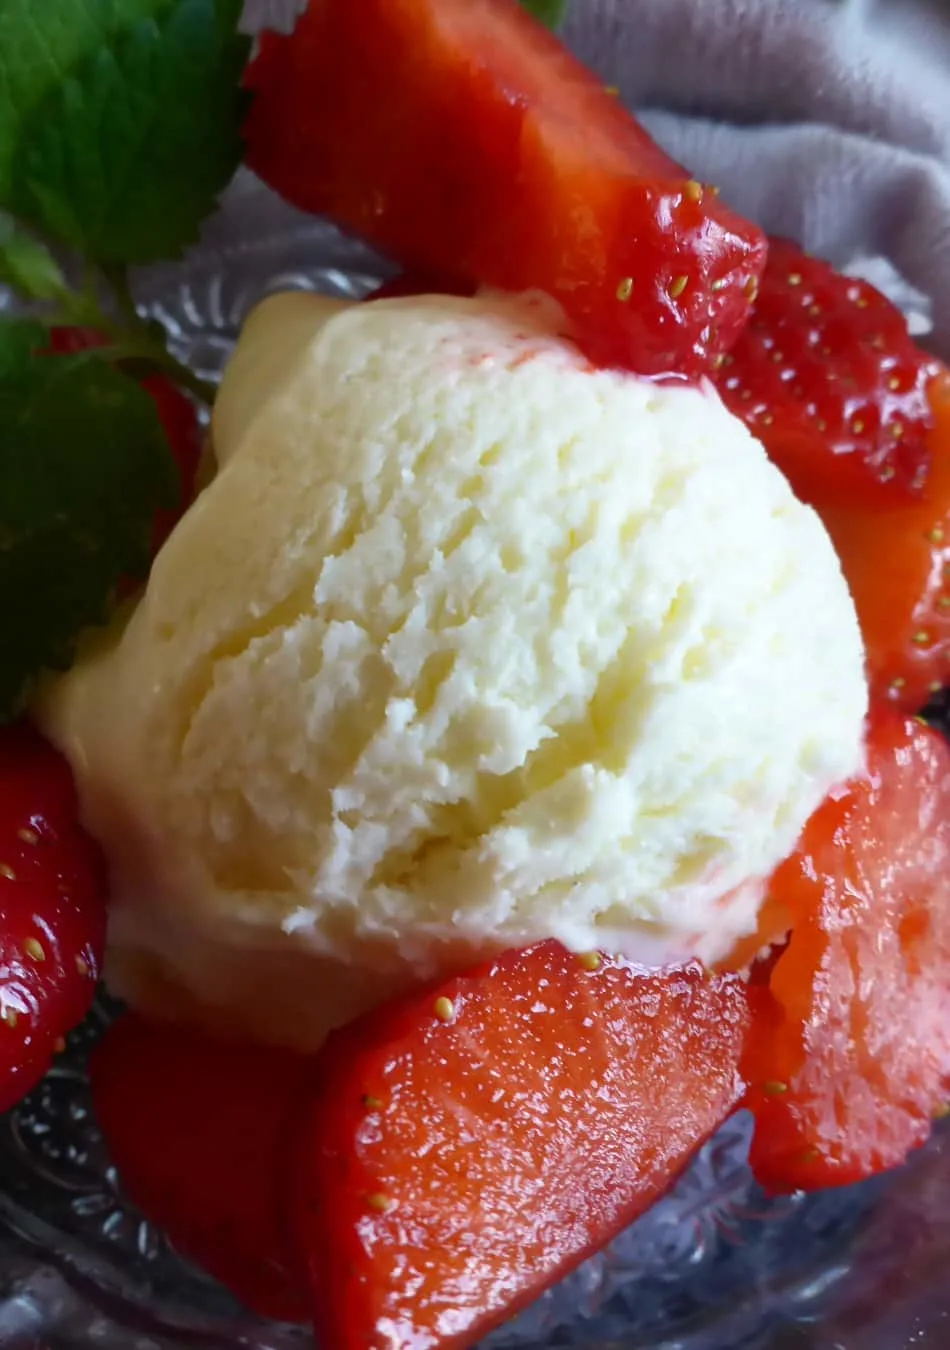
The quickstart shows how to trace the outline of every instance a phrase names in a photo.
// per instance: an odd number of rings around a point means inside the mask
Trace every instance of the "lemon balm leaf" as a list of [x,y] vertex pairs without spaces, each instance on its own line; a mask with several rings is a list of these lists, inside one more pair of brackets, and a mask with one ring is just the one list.
[[[26,319],[8,319],[0,322],[0,389],[6,380],[16,380],[28,368],[34,354],[42,350],[49,338],[43,323]],[[0,457],[0,466],[6,451],[6,446]]]
[[110,46],[137,21],[171,11],[178,0],[39,0],[0,0],[0,206],[8,206],[13,195],[14,167],[21,136],[39,114],[40,109],[61,82],[73,76],[99,51]]
[[[205,388],[168,353],[165,340],[136,315],[126,279],[126,265],[176,257],[191,243],[239,164],[246,97],[240,86],[250,43],[238,30],[242,0],[0,0],[0,285],[10,286],[21,299],[45,303],[50,324],[108,332],[112,355],[130,363],[123,370],[91,351],[52,355],[47,325],[0,317],[0,601],[4,628],[0,651],[0,720],[19,711],[43,670],[69,666],[82,630],[108,618],[120,582],[147,572],[157,511],[177,507],[182,483],[154,400],[129,372],[154,369],[203,396]],[[63,245],[74,254],[64,271],[55,257]],[[103,305],[100,293],[111,289],[115,305]],[[73,290],[68,278],[82,275],[83,286]]]
[[59,266],[47,248],[20,230],[8,216],[0,211],[0,283],[12,288],[30,300],[52,300],[60,298],[66,292],[67,284]]
[[522,4],[537,18],[543,23],[552,28],[557,28],[563,20],[567,7],[567,0],[521,0]]
[[81,630],[107,619],[120,577],[141,574],[148,561],[154,511],[175,505],[179,487],[175,465],[153,402],[137,383],[94,354],[37,357],[45,335],[38,325],[0,322],[0,424],[4,429],[0,466],[0,611],[3,615],[4,639],[0,647],[0,719],[16,714],[42,670],[69,666]]
[[[0,0],[0,206],[98,264],[140,264],[179,256],[199,235],[200,227],[238,167],[242,152],[240,128],[247,104],[241,81],[250,41],[238,32],[241,0],[42,0]],[[56,69],[56,79],[45,80],[23,69],[31,62]]]

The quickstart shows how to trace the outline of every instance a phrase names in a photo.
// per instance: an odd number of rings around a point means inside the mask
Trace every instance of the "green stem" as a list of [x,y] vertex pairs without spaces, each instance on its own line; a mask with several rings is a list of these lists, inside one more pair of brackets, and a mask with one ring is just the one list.
[[214,383],[203,379],[166,350],[162,352],[156,345],[147,350],[141,350],[140,357],[156,367],[159,372],[164,374],[199,401],[210,407],[214,402],[217,395],[217,388]]
[[116,265],[107,265],[102,268],[102,275],[112,291],[120,312],[131,325],[137,325],[140,318],[131,290],[127,270],[124,266]]
[[[127,267],[120,264],[98,264],[82,260],[80,289],[74,291],[65,283],[51,286],[42,298],[53,302],[54,311],[43,315],[44,320],[52,326],[93,328],[109,340],[109,360],[135,362],[162,374],[202,403],[211,406],[216,398],[216,386],[197,375],[169,351],[166,336],[160,325],[150,323],[139,314],[130,285]],[[117,314],[115,318],[103,308],[100,298],[104,287],[109,291]],[[12,228],[21,229],[18,221],[0,212],[0,224],[9,220]],[[34,232],[34,236],[51,250],[53,245]],[[27,299],[35,300],[41,297],[26,295]],[[30,232],[24,229],[24,236],[29,238]]]
[[114,274],[108,278],[115,292],[122,319],[117,321],[104,312],[88,279],[82,292],[69,292],[61,297],[61,310],[51,320],[54,325],[89,327],[99,330],[125,360],[141,362],[163,374],[200,401],[209,406],[214,402],[216,391],[214,384],[201,378],[173,355],[147,322],[138,314],[124,274]]

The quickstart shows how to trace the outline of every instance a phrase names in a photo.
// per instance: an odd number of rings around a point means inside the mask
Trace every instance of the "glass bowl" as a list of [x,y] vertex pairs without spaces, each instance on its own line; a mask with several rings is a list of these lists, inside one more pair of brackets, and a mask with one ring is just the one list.
[[[906,1350],[950,1345],[950,1131],[943,1129],[901,1171],[868,1184],[809,1197],[765,1200],[746,1166],[749,1120],[739,1115],[707,1145],[673,1191],[631,1229],[487,1342],[498,1350],[614,1350]],[[90,1108],[84,1070],[86,1054],[111,1014],[104,998],[35,1094],[0,1122],[0,1345],[11,1350],[171,1350],[289,1350],[312,1344],[306,1331],[262,1323],[239,1308],[224,1292],[179,1257],[125,1199],[104,1151]],[[332,229],[285,208],[248,175],[241,174],[195,253],[180,266],[157,268],[138,277],[137,297],[143,310],[166,323],[179,354],[206,377],[218,376],[248,309],[267,292],[293,287],[358,298],[380,281],[386,267],[370,252]]]

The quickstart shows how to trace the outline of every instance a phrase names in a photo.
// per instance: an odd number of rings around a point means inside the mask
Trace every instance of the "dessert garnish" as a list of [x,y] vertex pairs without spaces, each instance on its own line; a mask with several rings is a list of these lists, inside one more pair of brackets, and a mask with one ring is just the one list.
[[284,1160],[299,1101],[306,1092],[313,1067],[311,1059],[283,1049],[195,1036],[193,1030],[147,1020],[131,1012],[122,1014],[91,1053],[89,1071],[94,1108],[127,1197],[163,1230],[178,1251],[220,1280],[261,1315],[283,1321],[308,1322],[309,1303],[286,1230],[283,1195]]
[[748,1022],[746,987],[736,976],[708,977],[697,964],[666,973],[643,972],[594,953],[569,953],[555,942],[505,956],[452,981],[369,1015],[332,1036],[311,1083],[311,1096],[298,1122],[285,1201],[310,1285],[318,1338],[343,1350],[383,1350],[387,1346],[465,1346],[487,1332],[608,1241],[663,1194],[737,1101],[742,1089],[737,1063]]
[[[6,0],[0,15],[0,278],[29,309],[28,316],[0,315],[0,406],[4,430],[0,482],[0,606],[5,631],[0,656],[0,719],[20,712],[41,671],[68,667],[81,629],[105,621],[126,579],[145,577],[156,533],[180,507],[185,484],[168,443],[190,464],[195,432],[172,386],[210,403],[214,390],[172,355],[165,329],[137,314],[127,274],[131,266],[175,259],[199,237],[200,227],[242,159],[241,122],[248,101],[239,84],[251,43],[237,31],[241,0],[120,0],[90,7],[63,0]],[[95,349],[85,340],[51,332],[76,328],[96,331],[105,344]]]
[[716,380],[723,399],[763,443],[800,498],[818,509],[898,504],[922,496],[931,461],[929,437],[934,421],[929,395],[937,363],[913,343],[901,312],[868,282],[836,272],[827,262],[810,257],[790,241],[771,239],[767,266],[747,326],[723,361]]
[[[101,965],[138,953],[151,979],[127,982],[134,1007],[109,1027],[89,1064],[96,1113],[129,1195],[190,1256],[263,1316],[313,1321],[323,1342],[343,1350],[464,1350],[644,1211],[737,1106],[755,1114],[751,1166],[769,1191],[847,1184],[896,1165],[925,1140],[950,1091],[950,749],[914,712],[946,679],[950,618],[950,374],[912,344],[901,316],[875,289],[764,235],[661,151],[616,98],[546,30],[564,6],[548,0],[311,0],[291,36],[266,35],[248,69],[237,0],[6,1],[0,7],[0,275],[30,312],[0,319],[0,610],[0,954],[0,1108],[32,1088],[90,1005]],[[244,127],[250,165],[289,200],[366,237],[406,271],[365,307],[303,295],[271,298],[249,320],[213,416],[217,475],[192,506],[207,385],[174,357],[166,332],[137,313],[127,269],[181,254],[240,162]],[[308,1021],[327,982],[342,1002]],[[632,934],[662,960],[620,954]],[[126,603],[101,643],[85,637]],[[796,699],[771,697],[791,669]],[[31,725],[44,726],[77,772]]]
[[76,793],[68,764],[32,729],[22,725],[0,728],[0,1110],[10,1109],[40,1081],[65,1043],[63,1038],[81,1022],[91,1007],[101,970],[106,926],[106,883],[104,862],[95,844],[78,823]]
[[832,794],[808,824],[797,850],[773,875],[765,915],[777,906],[792,926],[788,943],[770,969],[767,985],[751,987],[753,1018],[741,1065],[751,1087],[744,1102],[757,1116],[750,1161],[759,1180],[772,1191],[811,1190],[855,1181],[901,1163],[912,1149],[924,1142],[947,1100],[950,1059],[950,752],[941,733],[882,704],[868,721],[868,773]]
[[858,613],[866,647],[871,693],[909,711],[917,711],[950,682],[950,376],[943,367],[929,389],[934,424],[927,441],[932,462],[928,482],[918,501],[895,502],[886,511],[866,510],[843,504],[826,508],[821,514],[840,558]]
[[661,151],[621,102],[554,37],[510,0],[321,0],[308,6],[290,37],[266,33],[247,79],[256,96],[246,127],[249,165],[295,206],[332,217],[408,267],[455,276],[512,291],[543,290],[562,303],[578,345],[598,364],[621,366],[645,375],[699,376],[732,345],[746,320],[766,258],[762,231],[724,206],[713,186],[703,185]]

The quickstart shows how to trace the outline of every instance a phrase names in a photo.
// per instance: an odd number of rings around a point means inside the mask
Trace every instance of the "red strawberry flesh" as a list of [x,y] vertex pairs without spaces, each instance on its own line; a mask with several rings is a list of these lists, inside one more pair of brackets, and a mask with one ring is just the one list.
[[901,312],[868,282],[838,274],[825,262],[806,256],[794,243],[772,239],[766,269],[749,324],[728,356],[716,380],[725,403],[761,439],[800,497],[818,508],[905,501],[920,493],[926,482],[930,460],[928,437],[934,423],[928,394],[935,363],[914,345]]
[[747,1025],[746,987],[736,977],[708,980],[697,966],[663,974],[638,973],[605,959],[585,961],[550,943],[513,953],[442,986],[380,1010],[334,1035],[321,1056],[313,1098],[298,1139],[289,1197],[299,1244],[309,1269],[319,1339],[337,1350],[381,1350],[385,1346],[461,1348],[499,1323],[609,1239],[662,1195],[695,1151],[729,1113],[742,1090],[736,1064]]
[[515,0],[311,0],[291,36],[266,35],[248,76],[255,100],[246,128],[249,166],[294,206],[334,218],[414,272],[454,276],[511,291],[541,289],[561,301],[576,338],[594,363],[621,366],[646,375],[699,375],[733,342],[744,322],[765,258],[765,239],[663,153],[615,97]]
[[109,1028],[91,1057],[90,1074],[95,1110],[124,1190],[144,1214],[165,1230],[176,1248],[223,1282],[239,1299],[261,1315],[287,1321],[306,1321],[306,1309],[284,1245],[277,1191],[282,1146],[289,1121],[311,1063],[292,1052],[213,1040],[188,1029],[157,1025],[129,1013]]
[[917,711],[950,680],[950,373],[943,369],[936,374],[929,393],[934,423],[928,442],[932,465],[926,488],[920,497],[891,505],[886,510],[847,506],[823,508],[821,514],[835,546],[856,605],[866,649],[872,694],[908,711]]
[[22,724],[0,728],[0,1111],[11,1108],[46,1072],[62,1038],[80,1022],[91,1006],[102,961],[106,921],[104,868],[98,851],[79,824],[77,803],[69,765],[33,730]]
[[829,798],[808,823],[798,851],[775,874],[770,888],[793,918],[789,943],[771,970],[767,989],[751,990],[755,1015],[742,1067],[751,1085],[747,1100],[757,1119],[750,1159],[759,1180],[771,1190],[813,1189],[852,1182],[896,1165],[929,1136],[933,1116],[945,1102],[950,1084],[950,750],[937,732],[882,705],[871,714],[868,773]]

